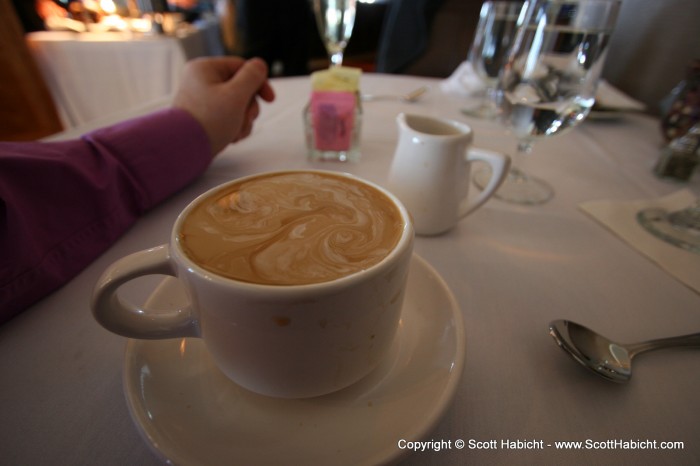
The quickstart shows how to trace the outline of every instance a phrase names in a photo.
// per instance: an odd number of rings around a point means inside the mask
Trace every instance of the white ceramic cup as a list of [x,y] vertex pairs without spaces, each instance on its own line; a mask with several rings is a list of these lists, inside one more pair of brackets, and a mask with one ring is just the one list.
[[[299,398],[323,395],[346,387],[359,380],[375,368],[390,348],[398,326],[412,252],[414,232],[409,214],[397,198],[381,187],[345,174],[333,173],[357,180],[381,192],[395,204],[403,222],[399,242],[384,259],[365,270],[331,281],[306,285],[276,286],[242,282],[220,276],[204,269],[187,257],[178,241],[178,233],[187,214],[219,186],[197,198],[180,214],[173,227],[169,244],[136,253],[118,260],[106,270],[95,286],[92,307],[96,320],[110,331],[130,338],[149,339],[200,337],[222,372],[241,386],[260,394],[288,398]],[[165,311],[142,308],[120,299],[118,287],[134,278],[151,273],[177,276],[188,293],[190,303],[182,308]],[[235,180],[229,184],[251,179],[262,174]]]
[[[413,217],[416,233],[422,235],[437,235],[454,227],[458,221],[477,209],[491,197],[506,178],[510,164],[510,158],[503,154],[470,147],[474,134],[468,125],[452,120],[402,113],[397,118],[399,137],[388,179],[388,188],[402,201]],[[485,189],[473,197],[468,196],[471,165],[474,161],[486,162],[491,168],[491,178]]]

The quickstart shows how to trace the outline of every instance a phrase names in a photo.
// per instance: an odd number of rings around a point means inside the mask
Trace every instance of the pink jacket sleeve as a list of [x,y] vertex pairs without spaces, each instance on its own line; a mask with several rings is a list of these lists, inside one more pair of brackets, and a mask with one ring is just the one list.
[[184,110],[169,109],[85,134],[81,139],[61,142],[0,143],[0,324],[71,279],[113,243],[143,213],[191,181],[205,170],[211,160],[209,140],[201,125]]

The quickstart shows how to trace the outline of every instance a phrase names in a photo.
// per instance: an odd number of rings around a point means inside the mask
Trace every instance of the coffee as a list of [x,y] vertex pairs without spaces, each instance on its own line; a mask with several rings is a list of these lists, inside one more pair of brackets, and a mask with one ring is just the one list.
[[396,204],[382,192],[364,183],[348,177],[325,173],[300,171],[268,174],[229,185],[201,200],[187,215],[181,225],[178,240],[183,250],[189,258],[203,268],[218,275],[244,282],[273,285],[300,285],[331,281],[368,268],[378,263],[394,249],[406,225]]

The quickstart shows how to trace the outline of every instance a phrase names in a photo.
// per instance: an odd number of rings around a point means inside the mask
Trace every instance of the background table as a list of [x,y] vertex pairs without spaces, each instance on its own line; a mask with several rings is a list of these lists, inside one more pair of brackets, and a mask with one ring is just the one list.
[[[700,351],[681,349],[642,355],[635,363],[635,376],[628,386],[613,385],[584,371],[562,353],[547,334],[547,322],[561,317],[589,325],[622,342],[700,331],[700,297],[578,209],[578,203],[598,199],[639,199],[672,193],[681,186],[655,178],[651,171],[662,143],[657,120],[641,115],[631,115],[612,121],[588,121],[570,133],[537,144],[529,167],[552,184],[557,194],[549,204],[533,207],[514,206],[494,199],[446,235],[416,240],[415,250],[441,274],[454,293],[465,317],[467,341],[466,367],[454,403],[428,440],[543,440],[546,445],[559,441],[651,440],[684,442],[683,450],[560,450],[448,449],[414,453],[406,459],[406,465],[493,464],[699,464],[700,460]],[[158,464],[130,419],[122,390],[122,367],[126,340],[102,329],[92,318],[88,302],[95,280],[108,264],[127,254],[166,242],[175,216],[192,198],[209,188],[236,177],[273,169],[317,167],[348,171],[384,185],[397,138],[396,117],[400,110],[463,120],[473,125],[476,146],[510,152],[515,143],[497,123],[467,119],[458,112],[463,100],[440,93],[437,80],[365,74],[362,89],[368,93],[404,92],[426,83],[433,88],[418,104],[383,101],[364,104],[361,162],[354,165],[311,164],[306,161],[301,116],[310,89],[307,77],[273,80],[279,98],[273,105],[265,105],[251,137],[228,148],[198,180],[144,217],[109,250],[70,283],[0,328],[0,413],[0,464],[42,464],[48,462],[76,465]],[[149,278],[125,290],[137,299],[145,299],[154,283]],[[133,115],[168,103],[164,100],[125,114]],[[698,175],[688,186],[700,195]],[[82,127],[61,137],[70,137],[89,127]]]
[[181,70],[187,60],[200,56],[223,54],[218,25],[215,21],[203,21],[177,36],[151,35],[127,32],[82,32],[44,31],[27,34],[27,41],[52,94],[66,128],[72,128],[103,116],[131,109],[144,103],[167,96],[177,88]]

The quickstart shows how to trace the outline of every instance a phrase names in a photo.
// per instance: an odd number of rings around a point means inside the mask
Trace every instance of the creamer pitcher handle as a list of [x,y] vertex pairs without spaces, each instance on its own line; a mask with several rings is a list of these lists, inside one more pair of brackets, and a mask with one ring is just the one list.
[[491,177],[485,188],[475,197],[466,199],[461,203],[459,212],[460,218],[464,217],[473,212],[487,201],[496,191],[504,181],[508,175],[510,164],[510,159],[507,155],[478,148],[471,148],[465,155],[467,162],[481,161],[489,164],[491,168]]
[[127,282],[144,275],[162,274],[176,276],[175,268],[170,258],[169,246],[164,245],[132,254],[113,263],[103,274],[95,286],[91,303],[94,317],[102,326],[114,333],[131,338],[152,339],[199,336],[199,328],[190,305],[180,309],[153,311],[122,300],[119,294],[119,287]]

